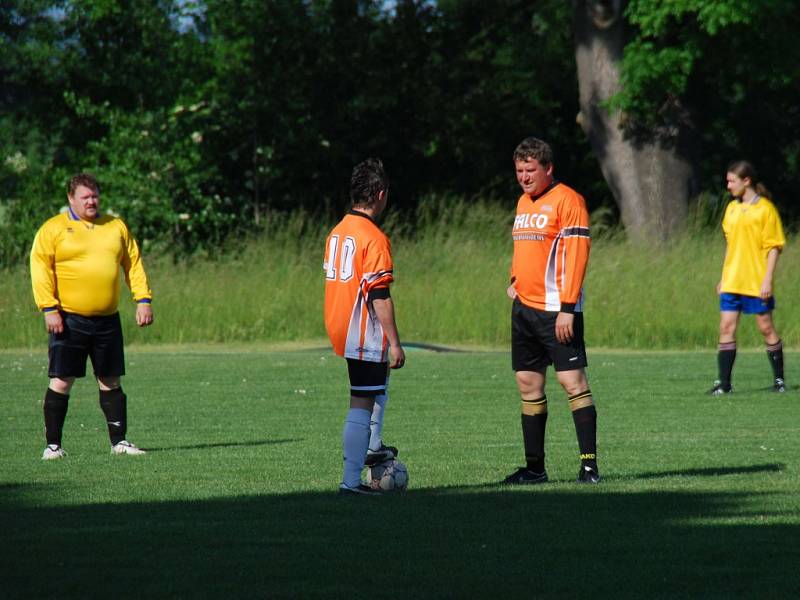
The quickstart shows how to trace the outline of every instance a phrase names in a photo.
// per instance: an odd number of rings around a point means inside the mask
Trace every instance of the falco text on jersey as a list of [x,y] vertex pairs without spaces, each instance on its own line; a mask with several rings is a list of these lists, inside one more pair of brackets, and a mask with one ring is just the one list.
[[545,228],[549,220],[549,216],[544,214],[532,213],[533,214],[524,213],[522,214],[518,214],[515,218],[513,229],[535,228],[540,230]]

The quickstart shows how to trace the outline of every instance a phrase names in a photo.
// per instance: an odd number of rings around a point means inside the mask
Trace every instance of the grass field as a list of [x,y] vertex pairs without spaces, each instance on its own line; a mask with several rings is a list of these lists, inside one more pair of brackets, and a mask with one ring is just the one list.
[[[800,389],[794,384],[784,396],[768,393],[769,369],[764,353],[741,352],[736,365],[733,396],[713,399],[702,394],[715,375],[713,352],[590,352],[590,380],[598,403],[601,485],[588,487],[573,483],[579,462],[572,423],[562,392],[549,388],[548,463],[551,483],[529,489],[507,489],[495,483],[522,462],[518,403],[507,353],[409,353],[407,367],[393,375],[385,438],[398,446],[412,478],[408,493],[380,498],[340,498],[335,494],[341,468],[340,431],[346,408],[346,374],[342,362],[326,350],[268,351],[242,347],[226,351],[134,347],[128,351],[129,438],[150,452],[144,457],[111,456],[95,391],[89,381],[80,381],[73,392],[64,438],[67,460],[42,462],[41,404],[46,382],[45,352],[0,351],[0,576],[3,598],[94,598],[351,597],[364,594],[385,597],[797,597],[800,591],[796,568],[800,561]],[[800,370],[800,354],[787,354],[789,384]]]

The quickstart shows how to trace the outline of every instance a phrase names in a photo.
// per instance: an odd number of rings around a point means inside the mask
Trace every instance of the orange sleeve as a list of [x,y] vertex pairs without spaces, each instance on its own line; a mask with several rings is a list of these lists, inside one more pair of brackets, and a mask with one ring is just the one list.
[[387,237],[383,236],[372,239],[364,250],[365,254],[363,263],[366,292],[375,289],[389,286],[393,281],[393,263],[391,255],[391,246]]
[[562,228],[561,233],[563,237],[564,249],[564,255],[563,276],[559,282],[559,288],[562,305],[573,305],[577,303],[581,292],[588,263],[591,241],[589,231],[589,218],[584,199],[580,195],[576,194],[566,199],[561,205],[559,217]]

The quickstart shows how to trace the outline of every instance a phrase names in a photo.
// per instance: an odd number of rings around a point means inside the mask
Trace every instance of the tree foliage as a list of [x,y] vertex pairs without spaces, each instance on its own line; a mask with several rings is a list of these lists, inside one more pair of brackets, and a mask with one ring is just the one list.
[[[103,184],[105,206],[124,216],[144,245],[187,253],[212,249],[233,236],[258,231],[270,213],[301,208],[330,215],[346,206],[351,165],[369,155],[381,155],[390,170],[393,207],[407,215],[424,195],[454,194],[466,198],[512,199],[516,192],[509,156],[520,138],[534,134],[552,141],[556,151],[556,174],[586,194],[591,208],[612,205],[611,196],[585,138],[575,121],[578,105],[571,6],[562,0],[400,0],[390,3],[379,0],[20,0],[0,5],[0,265],[25,258],[35,226],[64,203],[64,180],[78,170],[95,171]],[[798,51],[792,36],[798,29],[798,12],[790,0],[671,0],[630,0],[625,13],[633,35],[624,55],[623,88],[613,105],[652,130],[675,122],[689,111],[699,139],[696,154],[706,190],[719,190],[720,166],[739,152],[753,158],[779,197],[796,185],[800,166],[800,143],[790,131],[798,131]]]

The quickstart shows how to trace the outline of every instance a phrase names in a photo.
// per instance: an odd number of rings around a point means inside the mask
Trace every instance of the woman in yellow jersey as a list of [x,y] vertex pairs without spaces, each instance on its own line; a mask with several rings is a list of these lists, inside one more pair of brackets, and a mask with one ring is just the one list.
[[729,164],[726,177],[728,190],[733,197],[726,209],[722,225],[727,244],[721,279],[717,286],[720,302],[720,331],[718,351],[719,378],[710,391],[711,396],[732,393],[731,376],[736,354],[736,331],[741,313],[755,315],[757,325],[764,338],[774,377],[773,391],[785,393],[782,344],[771,315],[776,303],[773,294],[773,278],[779,255],[785,243],[785,239],[779,215],[765,186],[759,182],[753,165],[743,159]]

